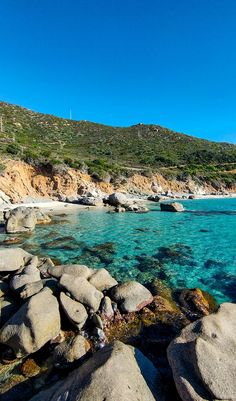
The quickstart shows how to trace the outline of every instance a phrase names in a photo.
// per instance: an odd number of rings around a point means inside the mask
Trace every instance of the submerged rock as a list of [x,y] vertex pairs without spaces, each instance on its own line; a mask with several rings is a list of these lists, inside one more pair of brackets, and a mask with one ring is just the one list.
[[174,212],[180,212],[184,211],[184,208],[182,204],[177,202],[172,202],[174,203],[160,203],[160,205],[161,211]]
[[10,346],[18,357],[25,356],[37,351],[50,340],[58,335],[60,331],[60,321],[59,306],[56,298],[52,294],[51,289],[45,288],[39,293],[30,298],[6,323],[0,331],[0,343]]
[[111,298],[120,305],[122,312],[134,312],[139,310],[153,301],[153,297],[150,291],[141,284],[134,281],[130,281],[123,284],[118,285],[118,286],[111,290]]
[[216,304],[214,300],[210,295],[205,292],[201,291],[198,287],[194,289],[185,289],[179,292],[177,290],[177,299],[183,311],[189,319],[195,318],[194,319],[202,317],[208,315],[216,310]]
[[181,334],[173,341],[168,348],[168,357],[173,373],[177,389],[183,401],[202,401],[215,399],[220,400],[236,400],[236,347],[235,343],[236,321],[236,304],[224,303],[220,307],[217,313],[202,318],[191,324],[182,330]]
[[155,399],[162,401],[163,399],[160,388],[160,379],[157,371],[152,364],[139,350],[116,341],[113,345],[109,345],[98,351],[96,354],[80,367],[72,372],[66,379],[58,382],[46,390],[33,397],[30,401],[56,401],[60,400],[81,401],[102,401],[107,400],[112,401],[116,401],[120,400],[125,401],[155,401]]

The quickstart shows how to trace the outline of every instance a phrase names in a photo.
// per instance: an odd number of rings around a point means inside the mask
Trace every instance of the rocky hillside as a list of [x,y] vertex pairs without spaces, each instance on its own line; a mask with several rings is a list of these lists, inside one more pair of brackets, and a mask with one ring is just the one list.
[[0,202],[5,200],[5,194],[11,202],[16,203],[20,201],[29,201],[30,198],[37,199],[44,198],[57,200],[58,199],[75,197],[89,193],[94,193],[96,197],[100,194],[111,193],[115,191],[119,191],[137,195],[170,192],[174,194],[179,193],[191,193],[200,194],[219,193],[219,190],[223,192],[227,191],[236,192],[236,185],[232,185],[229,189],[222,184],[220,188],[216,189],[212,184],[205,182],[200,184],[189,178],[185,180],[178,180],[175,178],[165,178],[162,174],[158,173],[153,174],[148,177],[139,173],[135,172],[129,177],[121,177],[112,182],[106,182],[99,180],[84,172],[64,166],[54,166],[48,165],[43,167],[39,167],[31,165],[19,160],[6,160],[4,163],[4,170],[0,176]]
[[215,164],[236,162],[236,145],[225,143],[216,143],[175,132],[157,125],[148,125],[138,124],[134,126],[124,128],[112,127],[85,121],[74,121],[36,112],[17,106],[6,103],[0,101],[0,116],[2,116],[2,132],[0,132],[0,153],[16,155],[24,159],[31,158],[36,159],[47,158],[53,161],[64,162],[73,167],[80,166],[82,161],[89,163],[95,159],[101,159],[106,163],[117,164],[122,166],[135,167],[150,167],[171,166],[191,164]]

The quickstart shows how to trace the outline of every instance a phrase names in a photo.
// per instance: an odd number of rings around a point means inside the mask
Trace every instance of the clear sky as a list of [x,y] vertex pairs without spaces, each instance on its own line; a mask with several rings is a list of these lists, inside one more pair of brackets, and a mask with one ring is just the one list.
[[68,118],[72,109],[72,119],[81,119],[119,126],[125,126],[139,123],[156,123],[186,133],[215,140],[236,142],[236,0],[0,0],[0,99],[27,107],[33,110],[49,113]]

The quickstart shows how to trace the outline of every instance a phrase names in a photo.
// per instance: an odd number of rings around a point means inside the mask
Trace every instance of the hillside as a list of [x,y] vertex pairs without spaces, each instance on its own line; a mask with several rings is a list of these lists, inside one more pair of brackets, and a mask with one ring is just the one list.
[[15,154],[24,158],[30,156],[34,158],[47,157],[51,159],[56,159],[60,162],[67,161],[76,163],[85,160],[101,159],[127,166],[147,167],[173,166],[187,164],[200,164],[236,162],[236,145],[212,142],[196,138],[175,132],[157,125],[144,125],[140,124],[126,128],[112,127],[85,121],[75,121],[35,112],[18,106],[0,102],[0,113],[3,123],[3,130],[0,134],[0,152]]
[[[2,122],[0,137],[0,159],[19,159],[43,169],[46,175],[51,168],[59,165],[80,170],[90,174],[94,180],[109,182],[119,182],[137,173],[150,177],[156,173],[161,174],[165,180],[185,183],[189,180],[193,180],[197,185],[209,185],[218,191],[223,188],[232,191],[236,184],[236,145],[212,142],[178,133],[156,125],[146,125],[140,124],[124,128],[107,126],[85,121],[74,121],[36,112],[17,106],[6,103],[0,101],[0,115]],[[4,170],[5,163],[0,163],[0,170]]]

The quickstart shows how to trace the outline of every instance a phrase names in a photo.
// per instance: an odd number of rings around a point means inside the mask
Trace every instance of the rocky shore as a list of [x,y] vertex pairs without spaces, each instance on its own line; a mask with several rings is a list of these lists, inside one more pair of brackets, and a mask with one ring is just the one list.
[[199,289],[185,290],[175,292],[166,287],[157,279],[146,287],[135,281],[120,283],[115,280],[106,269],[92,269],[84,265],[56,265],[48,258],[40,258],[27,252],[20,248],[0,248],[0,262],[1,328],[0,332],[2,381],[1,392],[3,400],[56,400],[60,399],[79,400],[144,400],[188,400],[235,399],[236,350],[234,338],[236,315],[236,308],[234,304],[222,304],[219,309],[211,297]]

